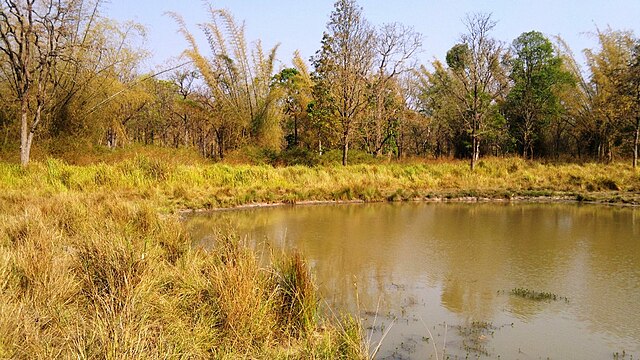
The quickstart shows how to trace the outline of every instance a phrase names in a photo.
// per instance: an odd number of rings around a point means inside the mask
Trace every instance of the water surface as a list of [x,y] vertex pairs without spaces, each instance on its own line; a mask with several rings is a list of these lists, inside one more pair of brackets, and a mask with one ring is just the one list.
[[[640,210],[627,208],[557,204],[450,204],[404,203],[400,204],[370,204],[294,206],[219,212],[191,217],[188,225],[198,241],[204,244],[214,241],[212,230],[222,225],[236,227],[251,243],[301,251],[308,260],[324,297],[333,308],[357,314],[365,320],[367,335],[374,347],[388,329],[377,359],[435,359],[436,348],[441,360],[443,350],[452,358],[529,359],[612,359],[615,352],[640,359]],[[569,300],[536,301],[510,295],[514,287],[549,292]]]

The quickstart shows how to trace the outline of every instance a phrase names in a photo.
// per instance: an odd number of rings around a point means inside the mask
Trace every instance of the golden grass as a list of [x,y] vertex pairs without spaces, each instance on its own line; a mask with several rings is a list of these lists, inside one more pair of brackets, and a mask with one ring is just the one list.
[[317,358],[364,357],[357,342],[344,346],[352,327],[322,318],[317,312],[317,300],[307,267],[298,256],[285,256],[273,261],[277,266],[260,265],[252,251],[233,235],[219,234],[216,248],[209,251],[192,247],[191,241],[176,216],[162,217],[145,203],[130,202],[117,196],[89,196],[60,192],[48,198],[24,198],[19,201],[5,201],[0,217],[0,358],[246,358]]
[[481,160],[475,172],[471,172],[465,161],[454,161],[419,164],[380,164],[368,165],[305,167],[301,166],[283,167],[213,164],[180,164],[143,156],[133,158],[112,164],[95,164],[83,166],[69,165],[59,160],[35,162],[25,169],[17,165],[0,163],[0,190],[5,200],[27,196],[45,197],[60,193],[72,194],[79,193],[97,196],[116,194],[128,200],[148,202],[153,208],[168,212],[184,209],[206,209],[258,203],[347,200],[377,201],[472,197],[510,199],[518,197],[561,197],[575,199],[638,204],[640,200],[640,174],[625,164],[547,164],[526,161],[516,158]]

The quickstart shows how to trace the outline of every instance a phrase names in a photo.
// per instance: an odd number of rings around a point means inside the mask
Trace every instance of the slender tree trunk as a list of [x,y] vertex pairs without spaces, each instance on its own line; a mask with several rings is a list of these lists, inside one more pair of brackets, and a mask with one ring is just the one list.
[[636,117],[636,126],[634,140],[633,162],[633,168],[635,169],[637,168],[638,158],[638,150],[640,138],[640,116]]
[[347,165],[348,155],[348,150],[349,146],[348,141],[348,137],[345,136],[343,140],[342,159],[342,165],[345,166]]
[[342,165],[345,166],[347,165],[348,156],[349,144],[349,133],[350,133],[348,124],[344,127],[342,141]]
[[28,164],[30,156],[30,147],[28,139],[28,100],[26,94],[21,101],[21,140],[20,157],[22,166],[26,166]]
[[479,148],[478,143],[477,134],[475,128],[472,133],[472,152],[471,156],[470,169],[473,171],[475,168],[477,160],[477,153]]
[[294,114],[293,119],[294,117],[294,146],[298,147],[298,120],[297,115]]
[[478,129],[480,122],[480,116],[477,112],[473,115],[472,128],[472,135],[471,133],[472,140],[472,150],[470,166],[471,171],[473,171],[479,158],[479,148]]
[[[383,113],[382,115],[383,107],[383,103],[382,98],[381,89],[378,89],[376,96],[376,104],[374,124],[375,129],[374,150],[374,156],[379,157],[382,153],[383,143],[382,124]],[[380,87],[382,86],[378,85]]]

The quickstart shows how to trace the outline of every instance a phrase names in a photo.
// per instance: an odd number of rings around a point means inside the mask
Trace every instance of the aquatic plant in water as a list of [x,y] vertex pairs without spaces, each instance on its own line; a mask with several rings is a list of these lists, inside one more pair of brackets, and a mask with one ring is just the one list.
[[540,292],[532,290],[525,288],[515,288],[511,290],[510,294],[516,296],[521,297],[527,299],[538,301],[562,301],[569,302],[568,298],[549,292]]

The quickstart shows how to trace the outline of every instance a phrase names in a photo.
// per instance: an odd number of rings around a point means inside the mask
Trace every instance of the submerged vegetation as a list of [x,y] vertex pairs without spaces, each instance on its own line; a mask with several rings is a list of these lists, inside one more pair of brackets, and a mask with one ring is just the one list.
[[569,302],[569,298],[562,296],[549,292],[541,292],[524,288],[515,288],[510,291],[510,294],[519,297],[532,300],[539,301],[562,301]]

